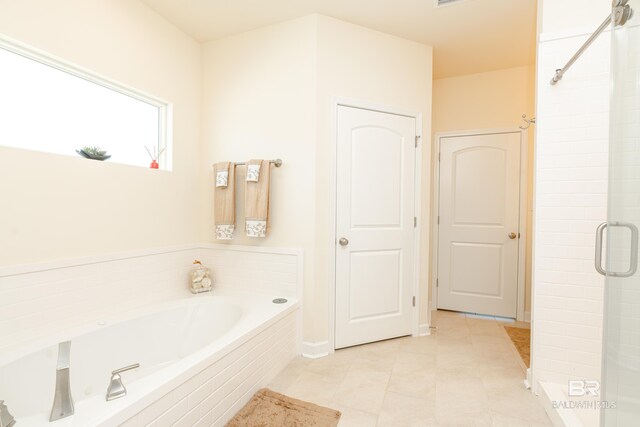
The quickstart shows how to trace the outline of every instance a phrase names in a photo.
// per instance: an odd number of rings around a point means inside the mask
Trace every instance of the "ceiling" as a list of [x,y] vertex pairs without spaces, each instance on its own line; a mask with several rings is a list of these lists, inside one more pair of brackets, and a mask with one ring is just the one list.
[[141,0],[199,42],[205,42],[313,13],[318,13],[426,44],[434,47],[434,78],[441,78],[533,64],[535,56],[536,0],[461,0],[445,6],[437,7],[436,0]]

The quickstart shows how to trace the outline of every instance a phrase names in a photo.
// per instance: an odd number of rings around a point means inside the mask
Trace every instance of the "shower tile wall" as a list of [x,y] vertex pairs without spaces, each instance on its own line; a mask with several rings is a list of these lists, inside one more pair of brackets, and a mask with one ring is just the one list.
[[535,232],[533,316],[533,374],[536,388],[538,380],[565,384],[570,379],[600,379],[601,365],[604,278],[594,270],[595,231],[597,226],[606,220],[608,149],[610,34],[605,32],[555,87],[548,83],[555,69],[563,65],[586,39],[587,35],[545,39],[539,43],[538,60],[536,171]]

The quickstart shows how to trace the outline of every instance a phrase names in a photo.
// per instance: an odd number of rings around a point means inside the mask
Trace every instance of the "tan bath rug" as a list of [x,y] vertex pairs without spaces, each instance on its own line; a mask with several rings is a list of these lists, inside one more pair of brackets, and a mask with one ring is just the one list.
[[227,427],[336,427],[342,413],[338,411],[289,397],[266,388],[258,391],[252,398],[234,417],[227,425]]
[[531,367],[530,366],[530,343],[531,339],[530,334],[530,329],[507,326],[504,326],[504,328],[519,354],[527,368]]

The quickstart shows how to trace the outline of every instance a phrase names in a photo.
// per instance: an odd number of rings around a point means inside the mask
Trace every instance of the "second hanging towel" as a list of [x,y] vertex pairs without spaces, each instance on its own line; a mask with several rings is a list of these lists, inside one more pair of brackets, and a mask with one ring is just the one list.
[[246,180],[245,205],[246,235],[250,237],[255,237],[262,238],[266,237],[267,229],[269,225],[269,204],[270,182],[270,162],[267,160],[251,160],[247,163]]

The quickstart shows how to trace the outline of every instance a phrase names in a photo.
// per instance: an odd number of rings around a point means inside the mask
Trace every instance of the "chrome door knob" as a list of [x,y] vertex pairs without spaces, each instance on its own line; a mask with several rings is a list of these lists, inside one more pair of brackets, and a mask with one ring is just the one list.
[[347,246],[349,243],[348,239],[343,237],[339,239],[339,244],[342,246]]
[[513,232],[509,233],[508,237],[513,240],[514,239],[517,237],[517,234]]

